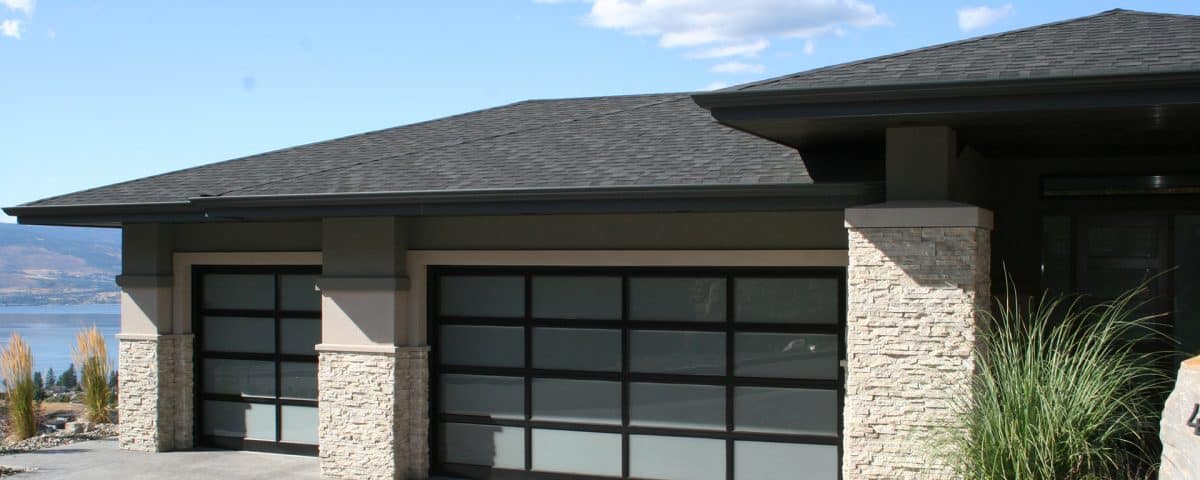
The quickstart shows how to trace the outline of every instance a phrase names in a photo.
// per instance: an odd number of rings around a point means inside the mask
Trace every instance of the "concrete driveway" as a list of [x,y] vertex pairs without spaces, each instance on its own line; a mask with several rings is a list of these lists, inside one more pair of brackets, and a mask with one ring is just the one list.
[[155,453],[132,452],[119,450],[115,438],[76,443],[27,453],[0,456],[0,465],[16,467],[34,467],[36,471],[14,475],[13,480],[30,479],[113,480],[155,479],[184,480],[200,479],[241,480],[261,479],[266,480],[296,479],[300,480],[321,479],[318,458],[310,457],[234,451],[214,450]]

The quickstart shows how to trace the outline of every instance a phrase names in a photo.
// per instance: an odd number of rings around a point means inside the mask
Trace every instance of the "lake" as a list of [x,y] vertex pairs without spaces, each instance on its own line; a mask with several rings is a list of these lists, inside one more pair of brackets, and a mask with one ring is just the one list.
[[92,305],[0,306],[0,343],[7,344],[12,332],[18,333],[29,344],[34,360],[34,369],[44,374],[49,367],[59,375],[72,363],[71,351],[76,335],[80,330],[95,325],[103,333],[108,348],[110,361],[115,367],[117,358],[117,340],[115,336],[119,331],[120,315],[119,304]]

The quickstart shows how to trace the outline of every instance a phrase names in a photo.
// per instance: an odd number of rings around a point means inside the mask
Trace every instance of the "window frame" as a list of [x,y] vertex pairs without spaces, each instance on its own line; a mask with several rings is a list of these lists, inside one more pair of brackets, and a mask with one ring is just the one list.
[[[844,267],[597,267],[553,266],[453,266],[429,265],[427,278],[427,331],[430,346],[430,430],[431,474],[493,479],[630,478],[630,435],[656,435],[724,440],[725,444],[725,479],[734,479],[734,444],[738,440],[835,446],[838,466],[842,460],[841,438],[845,389],[846,272]],[[750,432],[736,430],[735,397],[737,387],[803,388],[835,391],[836,400],[836,430],[830,435]],[[831,279],[837,282],[837,322],[824,324],[737,322],[736,287],[738,278],[804,278]],[[826,334],[836,337],[837,351],[836,378],[827,380],[736,376],[736,334],[745,333]],[[695,322],[630,320],[630,279],[638,277],[717,277],[725,279],[725,318],[724,322],[699,321]],[[725,428],[711,430],[670,427],[631,425],[631,383],[657,383],[723,386]],[[723,375],[697,375],[630,372],[631,332],[639,330],[703,332],[724,332],[725,363]],[[621,434],[621,477],[605,477],[533,471],[533,429],[550,429]],[[621,318],[614,320],[539,318],[533,316],[532,288],[534,276],[619,276],[621,284]],[[619,381],[621,402],[619,424],[576,423],[533,419],[533,382],[534,378]],[[533,329],[539,327],[562,328],[594,328],[620,331],[621,365],[619,371],[605,372],[533,368]],[[442,316],[440,301],[441,277],[449,275],[511,275],[524,277],[524,316],[520,318],[498,318]],[[442,423],[460,423],[524,428],[525,470],[495,469],[483,466],[445,463],[441,445]],[[496,367],[441,365],[439,342],[441,325],[469,325],[522,327],[524,334],[524,367]],[[441,374],[490,375],[524,378],[524,418],[519,420],[447,413],[441,410]]]
[[[321,310],[307,311],[285,310],[281,309],[282,295],[280,277],[286,275],[321,275],[320,266],[296,265],[193,265],[192,270],[192,284],[191,300],[194,337],[194,404],[195,427],[193,433],[195,444],[220,448],[316,456],[319,452],[319,445],[282,441],[283,406],[301,406],[319,408],[318,398],[305,399],[282,396],[282,363],[310,363],[318,366],[318,354],[282,354],[282,336],[280,326],[284,319],[321,319]],[[204,401],[216,401],[273,405],[275,414],[275,441],[207,435],[203,433]],[[204,318],[209,316],[269,318],[274,320],[274,353],[265,353],[211,351],[204,348]],[[243,309],[209,309],[204,307],[203,298],[205,285],[204,276],[211,274],[268,274],[273,276],[273,308],[269,310]],[[253,396],[205,392],[204,366],[206,359],[271,361],[274,369],[274,396]]]

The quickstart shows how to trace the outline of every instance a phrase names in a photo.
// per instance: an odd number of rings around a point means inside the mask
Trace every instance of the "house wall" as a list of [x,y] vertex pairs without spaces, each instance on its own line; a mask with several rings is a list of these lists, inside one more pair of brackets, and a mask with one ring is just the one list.
[[1166,154],[1112,154],[1089,156],[1002,155],[989,158],[987,164],[992,173],[984,187],[992,200],[990,206],[995,212],[995,229],[993,241],[993,288],[1002,293],[1005,270],[1010,275],[1018,288],[1027,293],[1041,292],[1041,220],[1045,214],[1072,212],[1104,214],[1117,212],[1150,213],[1168,208],[1179,209],[1185,206],[1178,198],[1167,197],[1134,202],[1128,197],[1113,197],[1107,200],[1092,198],[1080,200],[1042,199],[1041,178],[1050,175],[1131,175],[1200,173],[1200,164],[1193,155]]
[[[544,262],[567,265],[601,261],[606,252],[620,252],[614,257],[638,264],[732,261],[724,251],[738,250],[737,261],[758,265],[777,259],[783,262],[816,261],[822,265],[844,265],[846,243],[841,211],[678,214],[333,218],[302,222],[216,223],[130,226],[125,229],[127,294],[142,300],[123,309],[123,332],[144,343],[123,342],[123,361],[135,375],[122,375],[123,390],[131,393],[123,404],[125,418],[152,420],[128,423],[130,430],[121,435],[128,448],[159,451],[186,447],[177,438],[193,428],[189,294],[188,260],[237,263],[270,259],[318,258],[324,270],[318,284],[322,292],[322,335],[318,376],[320,453],[323,474],[335,478],[424,478],[428,470],[428,348],[425,344],[423,315],[411,315],[412,307],[423,306],[424,284],[414,294],[421,305],[412,305],[412,281],[423,282],[423,275],[408,271],[409,251],[481,254],[466,260],[453,255],[443,261],[504,262],[504,251],[515,254],[545,252],[518,259],[525,264]],[[797,260],[781,251],[822,252],[815,257]],[[673,260],[666,250],[709,252]],[[166,334],[182,341],[152,341]],[[591,251],[592,257],[564,251]]]

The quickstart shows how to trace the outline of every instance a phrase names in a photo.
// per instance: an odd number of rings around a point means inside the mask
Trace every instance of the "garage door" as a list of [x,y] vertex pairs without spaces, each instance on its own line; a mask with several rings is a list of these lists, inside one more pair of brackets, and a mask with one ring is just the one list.
[[434,366],[434,472],[469,478],[619,478],[709,480],[790,478],[835,479],[839,477],[839,440],[843,378],[839,360],[843,357],[844,269],[639,269],[479,268],[432,268],[430,331]]
[[320,340],[320,296],[315,287],[318,269],[290,267],[196,267],[194,271],[194,324],[197,337],[196,359],[197,383],[196,425],[199,444],[208,446],[316,455],[317,451],[317,357],[315,346]]

